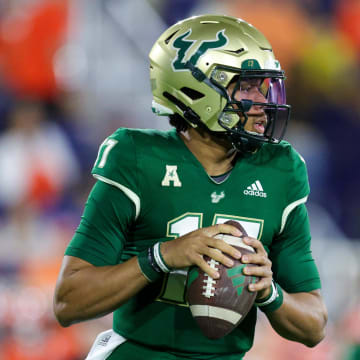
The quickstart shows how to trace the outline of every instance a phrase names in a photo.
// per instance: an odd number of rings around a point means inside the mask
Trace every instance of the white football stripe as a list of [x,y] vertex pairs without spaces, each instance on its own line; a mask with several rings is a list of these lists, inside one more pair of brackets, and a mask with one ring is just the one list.
[[241,319],[242,315],[232,310],[227,309],[213,306],[205,305],[191,305],[190,308],[191,312],[194,317],[198,317],[200,316],[216,318],[224,320],[231,323],[235,325],[240,319]]
[[253,248],[250,246],[245,244],[242,239],[231,235],[223,234],[219,234],[215,236],[215,238],[220,239],[224,241],[230,245],[239,247],[244,248],[252,252],[255,252]]

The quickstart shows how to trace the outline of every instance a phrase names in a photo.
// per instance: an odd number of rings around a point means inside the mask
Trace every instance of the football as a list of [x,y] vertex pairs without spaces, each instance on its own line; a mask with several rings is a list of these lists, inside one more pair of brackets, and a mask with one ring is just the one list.
[[[233,267],[229,268],[210,258],[204,255],[204,258],[212,268],[216,268],[220,275],[220,279],[213,279],[196,266],[192,267],[188,272],[187,285],[187,291],[186,295],[193,318],[195,319],[203,334],[210,339],[218,339],[223,337],[228,334],[238,326],[245,317],[253,305],[257,293],[248,291],[248,285],[257,281],[257,277],[244,275],[243,270],[245,266],[256,266],[249,264],[244,264],[239,260],[233,259],[234,263]],[[232,220],[226,222],[226,223],[237,227],[243,234],[240,238],[225,234],[219,234],[215,237],[225,241],[239,250],[242,255],[255,252],[253,248],[247,245],[242,241],[242,237],[247,236],[246,232],[239,222]]]

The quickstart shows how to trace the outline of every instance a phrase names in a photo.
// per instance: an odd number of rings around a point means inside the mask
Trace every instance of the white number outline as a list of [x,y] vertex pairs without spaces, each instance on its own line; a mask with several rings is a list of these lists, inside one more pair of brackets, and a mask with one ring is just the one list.
[[[109,138],[106,138],[102,144],[101,145],[99,149],[97,157],[95,161],[95,166],[99,168],[104,168],[105,165],[109,154],[111,150],[118,142],[117,140]],[[105,146],[105,150],[104,148]]]

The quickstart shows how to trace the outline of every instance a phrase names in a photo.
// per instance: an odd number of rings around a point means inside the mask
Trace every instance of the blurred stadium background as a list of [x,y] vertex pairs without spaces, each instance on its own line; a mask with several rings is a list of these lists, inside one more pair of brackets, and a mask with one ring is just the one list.
[[111,327],[111,316],[62,329],[55,321],[52,312],[52,295],[63,252],[78,223],[87,194],[93,183],[90,172],[99,145],[107,135],[120,126],[168,129],[167,120],[152,115],[147,55],[153,43],[165,28],[179,19],[192,15],[208,13],[221,13],[243,18],[257,27],[268,37],[287,75],[288,102],[293,106],[291,123],[286,137],[307,161],[312,191],[309,206],[313,236],[313,251],[323,280],[323,292],[329,311],[329,321],[326,339],[314,349],[283,340],[272,331],[264,317],[260,316],[254,347],[244,359],[251,360],[314,359],[319,360],[360,359],[360,196],[360,139],[360,0],[221,0],[215,1],[182,0],[0,0],[0,297],[0,360],[75,360],[84,358],[98,332]]

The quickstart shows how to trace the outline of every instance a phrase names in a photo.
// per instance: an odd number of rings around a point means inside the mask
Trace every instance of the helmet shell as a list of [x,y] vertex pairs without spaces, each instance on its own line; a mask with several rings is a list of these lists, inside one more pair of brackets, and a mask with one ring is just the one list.
[[[154,103],[160,108],[167,109],[158,115],[168,115],[172,113],[177,113],[183,117],[183,109],[163,95],[167,92],[187,107],[189,107],[199,116],[201,121],[212,131],[226,131],[218,124],[218,119],[227,103],[227,99],[205,83],[196,79],[185,65],[188,60],[209,78],[213,79],[222,86],[226,88],[232,79],[243,70],[281,70],[279,62],[275,59],[271,45],[261,32],[244,20],[228,16],[210,15],[203,15],[189,18],[179,22],[167,29],[156,41],[149,54],[150,62],[150,77]],[[228,125],[231,129],[238,121],[238,117],[232,117]]]

